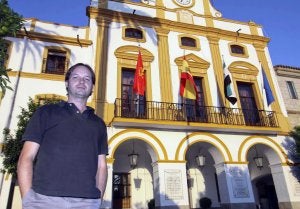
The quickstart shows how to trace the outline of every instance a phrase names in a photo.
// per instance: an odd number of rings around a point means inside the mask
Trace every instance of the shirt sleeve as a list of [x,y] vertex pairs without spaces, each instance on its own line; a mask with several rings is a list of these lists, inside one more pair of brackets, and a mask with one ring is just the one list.
[[45,128],[45,122],[46,124],[44,109],[43,107],[39,107],[34,113],[30,119],[27,125],[24,133],[22,137],[22,141],[30,141],[35,142],[39,144],[41,144],[42,140],[42,138]]

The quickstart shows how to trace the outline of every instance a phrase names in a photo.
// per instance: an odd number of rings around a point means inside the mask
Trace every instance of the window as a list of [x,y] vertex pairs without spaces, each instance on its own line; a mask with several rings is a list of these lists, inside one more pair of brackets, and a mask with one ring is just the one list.
[[247,47],[243,45],[235,43],[229,43],[229,50],[231,55],[234,56],[242,57],[246,57],[250,56],[248,54]]
[[231,45],[231,52],[235,54],[243,54],[241,55],[245,54],[244,49],[244,47],[237,45]]
[[0,65],[1,69],[2,67],[6,68],[7,66],[10,54],[10,47],[11,45],[9,41],[5,41],[1,43],[4,44],[0,46]]
[[41,105],[52,103],[57,103],[61,101],[65,101],[68,99],[64,96],[53,94],[40,94],[35,96],[35,102]]
[[67,69],[68,69],[70,52],[68,49],[61,48],[55,47],[46,47],[44,54],[43,65],[42,72],[45,73],[51,74],[64,75]]
[[142,39],[143,39],[143,32],[141,30],[134,28],[126,28],[125,31],[125,37],[131,38]]
[[287,83],[286,81],[287,85],[291,100],[292,99],[298,99],[298,96],[295,88],[294,83],[293,81],[287,81]]
[[122,37],[124,40],[136,42],[142,43],[146,42],[145,36],[145,32],[141,29],[140,28],[136,28],[129,26],[124,26],[122,30]]
[[181,42],[182,46],[192,47],[196,47],[197,45],[196,44],[196,40],[192,38],[188,37],[181,37]]
[[145,96],[137,96],[133,91],[135,69],[126,68],[122,68],[122,76],[121,93],[122,97],[121,102],[121,111],[122,117],[138,118],[146,116],[145,115],[145,105],[146,103]]
[[198,38],[196,37],[185,34],[181,34],[183,35],[179,35],[178,38],[180,48],[184,49],[193,50],[199,51],[200,49],[200,43]]

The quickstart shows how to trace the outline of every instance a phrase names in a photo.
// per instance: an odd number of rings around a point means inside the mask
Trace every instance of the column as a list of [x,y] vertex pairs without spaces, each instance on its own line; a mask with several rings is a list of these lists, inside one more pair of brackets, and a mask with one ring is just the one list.
[[270,167],[276,191],[278,201],[280,209],[296,209],[300,208],[300,186],[299,179],[300,169],[295,166],[296,167],[284,166],[280,165],[282,164],[277,164],[273,165],[270,165]]
[[233,209],[256,209],[250,176],[248,168],[248,165],[244,164],[226,164],[220,163],[222,164],[215,165],[218,181],[219,190],[220,194],[221,202],[221,207]]
[[156,162],[152,164],[153,168],[153,174],[155,203],[156,209],[189,209],[188,190],[187,184],[186,169],[186,162],[170,163],[160,162]]

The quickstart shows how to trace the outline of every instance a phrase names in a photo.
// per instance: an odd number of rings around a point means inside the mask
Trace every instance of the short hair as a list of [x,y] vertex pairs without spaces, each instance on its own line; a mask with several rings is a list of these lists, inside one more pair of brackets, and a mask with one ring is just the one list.
[[79,66],[82,66],[87,68],[90,72],[92,77],[91,77],[93,85],[95,84],[95,74],[92,68],[87,64],[82,63],[78,63],[70,67],[66,73],[65,77],[65,81],[68,81],[72,72]]

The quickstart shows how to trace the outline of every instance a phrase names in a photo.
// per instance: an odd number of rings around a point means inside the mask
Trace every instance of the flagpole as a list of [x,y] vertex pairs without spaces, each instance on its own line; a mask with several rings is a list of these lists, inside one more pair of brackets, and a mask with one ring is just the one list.
[[139,94],[137,94],[137,100],[136,105],[137,105],[136,109],[137,117],[139,116]]
[[[137,106],[137,112],[136,110],[137,114],[137,118],[139,115],[139,98],[140,96],[138,92],[137,97],[137,104],[136,102]],[[140,42],[138,42],[138,49],[140,52]]]

